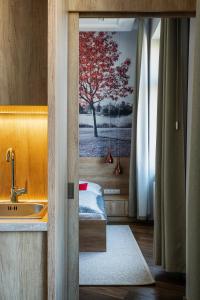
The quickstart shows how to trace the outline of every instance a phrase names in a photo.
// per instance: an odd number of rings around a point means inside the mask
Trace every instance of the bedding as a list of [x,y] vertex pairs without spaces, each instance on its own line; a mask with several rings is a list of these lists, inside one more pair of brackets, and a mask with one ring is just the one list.
[[86,190],[87,190],[88,184],[89,183],[79,183],[79,190],[83,190],[81,191]]
[[105,220],[106,218],[105,207],[104,200],[103,196],[87,190],[88,191],[79,191],[79,219],[90,219]]
[[99,185],[95,183],[84,180],[79,180],[79,184],[82,184],[87,183],[87,191],[89,191],[93,192],[98,195],[101,195],[102,197],[102,187]]

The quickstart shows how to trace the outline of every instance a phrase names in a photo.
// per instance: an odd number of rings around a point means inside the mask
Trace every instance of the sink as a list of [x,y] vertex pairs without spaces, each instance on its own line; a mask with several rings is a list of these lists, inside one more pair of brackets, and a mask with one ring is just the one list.
[[47,211],[47,204],[35,203],[16,203],[6,202],[8,203],[3,202],[5,203],[0,203],[0,219],[39,219],[43,218]]

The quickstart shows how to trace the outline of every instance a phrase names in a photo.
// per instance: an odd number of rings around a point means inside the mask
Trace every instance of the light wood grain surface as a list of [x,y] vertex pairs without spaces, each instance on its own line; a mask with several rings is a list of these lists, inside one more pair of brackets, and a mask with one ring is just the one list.
[[47,235],[43,232],[0,232],[0,263],[1,267],[0,278],[0,299],[31,300],[47,300]]
[[[58,238],[56,235],[56,226],[57,218],[55,213],[56,209],[56,190],[58,184],[56,181],[56,172],[55,168],[56,162],[56,152],[55,154],[56,142],[55,136],[56,128],[56,109],[55,111],[56,104],[56,100],[58,101],[56,97],[56,69],[57,65],[56,60],[56,18],[56,0],[54,1],[48,1],[48,108],[49,112],[48,115],[48,220],[49,218],[48,227],[48,281],[48,299],[54,300],[56,296],[56,289],[58,285],[58,281],[56,280],[56,276],[58,268],[56,266],[56,243]],[[64,279],[62,279],[61,283],[62,287]]]
[[109,216],[116,216],[118,217],[127,216],[126,214],[126,210],[125,205],[126,201],[119,200],[117,201],[105,201],[106,208],[106,212],[109,218]]
[[67,299],[67,293],[70,288],[67,284],[67,280],[68,266],[67,268],[68,256],[67,231],[68,225],[67,190],[67,31],[67,21],[66,4],[65,0],[49,0],[48,3],[48,108],[49,112],[48,117],[48,201],[48,300],[60,299],[62,300]]
[[78,165],[79,155],[78,151],[79,147],[78,132],[79,134],[78,126],[79,122],[78,121],[79,114],[78,95],[79,69],[79,16],[77,13],[69,14],[68,26],[69,30],[68,43],[69,47],[68,51],[68,72],[69,76],[68,81],[68,113],[67,117],[68,121],[68,135],[67,139],[68,143],[67,153],[68,169],[68,182],[74,183],[74,196],[72,199],[68,199],[68,214],[69,218],[68,227],[68,287],[70,287],[68,290],[68,299],[77,300],[79,299],[78,284],[79,286],[79,204],[78,195],[79,197],[78,188]]
[[8,148],[12,147],[15,153],[15,185],[22,188],[26,186],[28,191],[26,195],[19,196],[20,200],[27,199],[47,199],[47,159],[48,155],[47,146],[47,124],[48,112],[46,106],[34,107],[0,106],[0,186],[0,200],[10,200],[11,178],[11,163],[6,161],[6,153]]
[[108,217],[127,217],[128,215],[128,195],[125,195],[122,194],[118,195],[104,195],[105,202],[106,208],[106,212]]
[[170,0],[166,1],[160,0],[68,0],[69,11],[80,12],[126,12],[151,13],[184,13],[182,14],[189,13],[194,13],[196,10],[196,0]]
[[81,157],[79,161],[79,178],[87,180],[98,183],[99,184],[104,188],[111,188],[120,189],[122,195],[123,194],[128,194],[129,186],[129,167],[130,159],[125,157],[120,159],[120,161],[123,172],[120,176],[115,176],[113,173],[116,163],[116,158],[114,158],[114,160],[113,164],[107,164],[104,162],[106,158],[93,158]]
[[47,5],[48,1],[44,0],[1,0],[0,3],[0,83],[0,105],[14,104],[33,105],[47,105]]

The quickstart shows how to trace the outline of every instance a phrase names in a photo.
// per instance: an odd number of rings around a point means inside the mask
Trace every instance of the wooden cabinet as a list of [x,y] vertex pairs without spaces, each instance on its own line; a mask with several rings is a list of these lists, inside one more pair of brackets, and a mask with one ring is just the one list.
[[128,215],[128,195],[104,195],[106,208],[106,212],[108,217],[127,217]]
[[1,0],[0,3],[0,105],[47,105],[47,42],[48,22],[47,18],[48,4],[48,0]]
[[0,299],[31,300],[43,300],[47,299],[47,232],[0,232],[0,263],[1,267],[0,286]]

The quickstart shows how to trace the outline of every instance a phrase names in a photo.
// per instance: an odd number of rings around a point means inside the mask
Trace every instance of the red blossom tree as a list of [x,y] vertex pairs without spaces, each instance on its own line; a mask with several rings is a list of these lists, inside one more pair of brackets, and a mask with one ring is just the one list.
[[120,54],[117,42],[113,40],[113,34],[106,32],[80,32],[79,39],[79,66],[80,70],[79,81],[79,102],[85,101],[89,105],[93,113],[94,127],[94,137],[98,136],[96,120],[96,116],[95,105],[105,99],[111,99],[116,101],[120,98],[124,97],[133,92],[133,88],[127,85],[129,77],[127,73],[131,62],[128,58],[122,63],[119,65],[117,64]]

